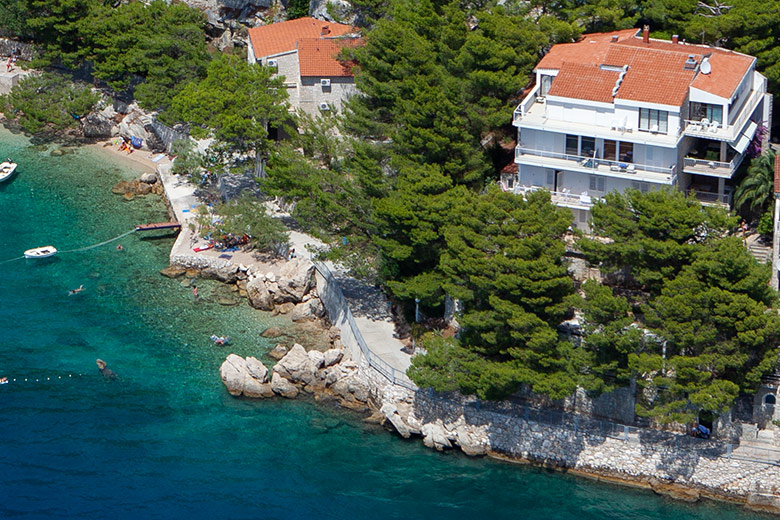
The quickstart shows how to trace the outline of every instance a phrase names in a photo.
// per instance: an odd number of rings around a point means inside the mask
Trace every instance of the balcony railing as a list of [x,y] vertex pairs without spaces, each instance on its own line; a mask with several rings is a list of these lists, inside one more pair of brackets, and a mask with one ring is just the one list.
[[630,174],[644,172],[666,175],[673,177],[676,170],[675,164],[667,168],[657,166],[635,163],[624,161],[616,161],[598,158],[548,151],[530,149],[519,146],[516,149],[516,159],[525,156],[534,156],[561,160],[571,162],[571,167],[583,168],[593,170],[597,173],[608,174],[608,172],[626,173]]
[[[586,194],[574,194],[567,191],[554,191],[548,190],[551,197],[551,202],[559,206],[574,207],[585,207],[590,208],[601,199],[597,197],[592,197]],[[516,194],[522,194],[542,190],[547,190],[547,188],[538,186],[532,186],[516,185],[510,189],[502,181],[501,186],[504,191],[510,191]]]
[[733,141],[738,137],[739,133],[752,115],[756,107],[761,101],[766,90],[765,83],[765,78],[757,73],[756,82],[748,100],[739,113],[738,117],[729,125],[725,125],[718,122],[711,122],[705,119],[699,121],[685,120],[685,126],[684,131],[686,135],[705,138],[721,138]]
[[689,173],[722,177],[726,176],[731,177],[744,159],[742,155],[737,155],[729,162],[709,161],[705,159],[700,159],[689,157],[684,158],[684,170]]
[[716,206],[729,207],[731,199],[731,192],[720,195],[718,193],[694,190],[689,190],[689,193],[693,194],[698,201],[705,205],[711,205]]
[[537,102],[537,99],[539,91],[539,85],[535,85],[533,89],[530,92],[516,108],[513,114],[513,123],[519,122],[525,115],[533,104]]

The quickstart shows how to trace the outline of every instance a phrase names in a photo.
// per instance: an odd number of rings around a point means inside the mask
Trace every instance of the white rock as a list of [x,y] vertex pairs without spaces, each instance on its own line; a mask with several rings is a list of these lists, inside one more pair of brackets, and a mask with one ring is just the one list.
[[276,276],[273,272],[269,272],[265,275],[265,279],[269,282],[274,283],[272,282],[276,282]]
[[244,359],[237,355],[231,353],[222,364],[220,368],[220,374],[223,382],[230,394],[236,396],[240,396],[243,392],[247,376],[246,363]]
[[434,448],[439,451],[452,448],[452,446],[444,430],[441,425],[434,423],[423,424],[421,430],[424,444],[428,447]]
[[295,343],[288,353],[274,366],[273,371],[292,381],[308,384],[314,380],[317,368],[312,360],[302,346]]
[[246,358],[246,369],[249,375],[254,379],[262,383],[267,382],[268,369],[265,365],[256,358],[251,356]]
[[381,407],[380,411],[402,437],[407,438],[411,437],[409,429],[398,413],[395,405],[391,403],[386,403]]
[[324,352],[324,366],[329,367],[334,365],[342,360],[344,353],[342,349],[337,349],[329,349]]
[[324,355],[321,351],[312,350],[307,353],[309,357],[314,364],[317,369],[323,368],[324,363]]
[[289,381],[285,378],[274,372],[271,379],[271,387],[273,392],[287,398],[293,398],[297,396],[299,392],[297,388]]
[[274,310],[273,299],[268,290],[264,282],[259,278],[255,278],[247,283],[246,290],[250,305],[255,308],[266,311]]

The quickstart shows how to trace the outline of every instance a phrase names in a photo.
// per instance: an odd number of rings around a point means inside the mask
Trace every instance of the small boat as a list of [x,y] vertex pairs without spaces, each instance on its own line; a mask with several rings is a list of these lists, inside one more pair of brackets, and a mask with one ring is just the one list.
[[200,246],[193,248],[194,253],[195,252],[199,252],[208,250],[213,248],[214,246],[214,244],[208,244],[204,246]]
[[4,181],[11,177],[16,169],[18,164],[12,162],[10,160],[0,163],[0,182]]
[[57,249],[53,246],[44,246],[27,250],[23,253],[25,258],[46,258],[54,256],[57,252]]

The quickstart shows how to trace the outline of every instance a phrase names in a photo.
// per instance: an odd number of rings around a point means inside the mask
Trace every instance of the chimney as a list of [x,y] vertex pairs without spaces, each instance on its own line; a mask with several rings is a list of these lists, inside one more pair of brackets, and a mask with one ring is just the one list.
[[619,36],[617,35],[613,35],[611,38],[611,42],[617,42],[619,38]]
[[321,36],[325,36],[329,34],[331,32],[329,28],[329,25],[323,25],[321,31]]
[[650,32],[650,26],[648,25],[644,25],[643,28],[643,41],[645,44],[649,44],[650,42],[649,36]]
[[672,43],[674,44],[678,44],[679,42],[679,36],[676,34],[675,33],[672,37]]

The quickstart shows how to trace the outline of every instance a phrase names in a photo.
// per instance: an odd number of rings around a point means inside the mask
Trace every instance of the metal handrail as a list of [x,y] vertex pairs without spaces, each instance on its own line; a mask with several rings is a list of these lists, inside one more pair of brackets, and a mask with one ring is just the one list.
[[345,316],[346,322],[350,329],[360,349],[361,353],[370,367],[375,369],[380,374],[393,384],[406,388],[413,391],[417,390],[417,386],[408,378],[404,372],[396,369],[376,354],[370,350],[363,337],[346,300],[339,284],[328,267],[321,262],[313,261],[315,267],[326,280],[334,289],[341,312]]
[[522,155],[529,155],[577,162],[579,166],[595,170],[600,165],[607,165],[611,170],[614,166],[617,171],[628,172],[628,167],[633,166],[633,171],[642,171],[669,175],[674,174],[677,166],[661,167],[626,161],[619,161],[563,153],[525,148],[526,147],[517,146],[515,153],[516,158]]

